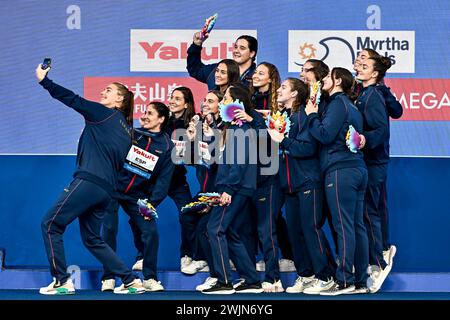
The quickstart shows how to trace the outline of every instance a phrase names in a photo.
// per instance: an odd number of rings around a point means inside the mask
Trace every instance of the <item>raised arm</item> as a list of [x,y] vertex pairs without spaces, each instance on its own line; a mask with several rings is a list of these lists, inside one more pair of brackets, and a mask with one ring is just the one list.
[[211,74],[216,68],[216,64],[212,64],[206,65],[202,63],[201,58],[202,44],[207,37],[203,39],[200,38],[200,34],[198,31],[194,36],[193,42],[187,51],[187,69],[190,76],[203,83],[207,83],[208,78]]
[[86,120],[95,122],[104,120],[111,115],[114,111],[99,103],[87,100],[83,98],[71,91],[55,83],[47,77],[48,72],[51,68],[42,69],[40,63],[36,69],[36,76],[41,86],[49,92],[51,96],[71,108],[83,115]]

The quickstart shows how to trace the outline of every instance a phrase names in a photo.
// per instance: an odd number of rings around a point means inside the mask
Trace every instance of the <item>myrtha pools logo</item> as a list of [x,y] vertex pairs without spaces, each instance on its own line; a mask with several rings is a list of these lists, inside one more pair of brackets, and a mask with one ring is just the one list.
[[414,73],[415,57],[415,38],[414,31],[348,31],[326,30],[289,30],[289,72],[300,72],[302,66],[306,60],[311,59],[323,60],[331,68],[339,66],[352,70],[352,66],[355,59],[359,52],[365,48],[370,48],[385,56],[390,58],[393,64],[389,72],[396,73]]

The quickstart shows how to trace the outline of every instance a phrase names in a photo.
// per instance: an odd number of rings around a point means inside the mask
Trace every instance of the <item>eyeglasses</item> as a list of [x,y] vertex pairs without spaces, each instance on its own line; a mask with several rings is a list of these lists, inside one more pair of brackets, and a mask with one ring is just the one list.
[[315,67],[307,68],[302,67],[301,72],[305,72],[306,73],[313,70],[314,68]]

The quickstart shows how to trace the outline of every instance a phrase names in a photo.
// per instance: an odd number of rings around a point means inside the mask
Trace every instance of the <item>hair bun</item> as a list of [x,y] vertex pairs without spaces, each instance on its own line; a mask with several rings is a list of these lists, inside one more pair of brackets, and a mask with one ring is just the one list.
[[382,63],[386,66],[386,69],[388,69],[392,66],[392,62],[390,58],[383,56],[381,56],[380,59]]

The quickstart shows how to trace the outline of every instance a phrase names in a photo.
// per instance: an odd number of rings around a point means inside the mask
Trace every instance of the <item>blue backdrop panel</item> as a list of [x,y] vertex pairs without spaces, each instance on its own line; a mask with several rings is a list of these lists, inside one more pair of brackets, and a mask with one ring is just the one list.
[[[83,94],[83,77],[185,77],[188,73],[184,69],[177,72],[130,72],[130,31],[139,29],[200,30],[205,19],[215,12],[220,13],[214,30],[244,29],[256,31],[259,42],[258,61],[270,61],[278,67],[282,78],[289,76],[298,76],[298,72],[289,72],[288,52],[289,46],[289,30],[327,30],[321,35],[328,38],[341,31],[359,31],[363,38],[365,32],[383,33],[382,39],[390,39],[390,32],[414,32],[414,41],[408,42],[408,50],[414,51],[414,60],[409,64],[414,73],[400,73],[388,72],[388,78],[449,79],[450,61],[447,56],[450,51],[448,20],[450,13],[450,2],[446,0],[427,1],[425,10],[421,0],[403,1],[382,0],[370,1],[353,0],[341,1],[329,1],[283,0],[275,3],[269,0],[251,1],[245,4],[239,0],[232,0],[222,3],[207,1],[170,1],[141,0],[119,1],[108,0],[96,1],[63,1],[59,0],[31,1],[2,1],[0,39],[3,45],[0,51],[0,69],[4,78],[0,91],[2,101],[0,112],[0,153],[23,153],[72,154],[76,152],[76,143],[83,125],[78,115],[50,98],[35,81],[34,70],[44,57],[53,57],[51,78],[78,93]],[[400,121],[392,128],[392,155],[450,156],[450,148],[439,145],[450,133],[450,121]],[[382,53],[392,54],[385,43],[382,48],[377,41],[376,49]],[[448,94],[438,98],[443,100],[442,108],[449,108],[450,103]],[[191,34],[181,41],[191,44]],[[331,47],[329,57],[336,57],[337,53]],[[156,41],[167,41],[162,34]],[[213,30],[209,42],[215,39]]]
[[[450,205],[447,185],[450,180],[450,159],[392,158],[389,170],[389,202],[391,221],[391,240],[398,248],[394,270],[398,272],[450,272],[450,257],[448,253],[450,217]],[[0,211],[0,247],[6,248],[6,263],[11,266],[24,265],[47,265],[40,227],[41,218],[57,197],[59,192],[70,182],[75,160],[74,156],[0,156],[0,168],[3,168],[0,177],[0,192],[1,196]],[[159,269],[177,270],[179,266],[179,247],[180,231],[176,208],[171,200],[166,199],[158,209],[160,217],[158,223],[160,236]],[[68,227],[64,238],[68,263],[83,266],[100,266],[81,243],[77,221]],[[120,222],[120,229],[118,239],[118,252],[129,265],[133,263],[136,252],[133,245],[127,216],[122,212]],[[189,169],[188,179],[194,193],[199,189],[193,170]]]
[[[47,265],[47,261],[40,229],[40,221],[64,187],[70,183],[75,164],[75,156],[0,156],[0,163],[3,168],[9,168],[1,175],[0,232],[0,246],[6,249],[6,263],[13,266],[22,265]],[[166,199],[158,208],[159,217],[158,224],[160,236],[160,253],[159,266],[164,269],[170,269],[179,263],[180,230],[177,211],[175,205],[170,199]],[[97,260],[84,248],[79,235],[79,226],[77,220],[68,227],[64,237],[68,265],[75,264],[82,266],[99,266]],[[121,209],[120,214],[120,228],[118,238],[118,253],[129,263],[133,262],[136,253],[131,241],[132,237],[128,221],[128,217]],[[195,172],[190,169],[188,177],[192,192],[197,192],[198,184],[195,178]]]

